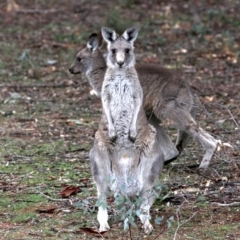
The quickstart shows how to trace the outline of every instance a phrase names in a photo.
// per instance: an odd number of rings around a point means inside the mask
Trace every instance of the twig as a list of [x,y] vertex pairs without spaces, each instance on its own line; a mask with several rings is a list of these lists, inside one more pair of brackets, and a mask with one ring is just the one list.
[[35,13],[40,14],[47,14],[52,13],[61,12],[64,10],[62,9],[50,9],[46,10],[40,9],[21,9],[23,8],[16,10],[16,12],[22,13],[33,14],[37,14]]
[[124,236],[125,234],[123,230],[122,233],[121,240],[125,239],[124,238]]
[[220,192],[220,190],[213,190],[215,191],[210,191],[203,193],[203,196],[207,196],[215,194],[219,194]]
[[177,214],[178,220],[178,225],[174,235],[174,240],[178,239],[175,237],[177,237],[177,233],[180,227],[186,223],[187,222],[191,220],[198,212],[197,210],[193,215],[182,223],[180,225],[179,221],[179,217]]
[[41,85],[43,84],[39,85],[38,84],[34,85],[14,85],[16,84],[12,85],[8,85],[0,84],[0,88],[58,88],[65,87],[76,86],[76,84],[58,84],[60,85],[53,84],[55,85],[51,84],[47,84]]
[[6,238],[10,231],[9,230],[5,232],[7,233],[4,234],[4,240]]
[[130,223],[129,225],[129,235],[131,240],[132,240],[131,227]]
[[176,212],[177,219],[178,223],[178,225],[175,232],[174,237],[174,238],[172,239],[177,240],[177,233],[180,227],[189,221],[197,214],[199,210],[194,213],[191,217],[184,221],[185,222],[180,223],[179,216],[179,212],[181,207],[183,206],[184,202],[179,206],[179,207]]
[[[240,126],[239,128],[239,125],[232,114],[230,110],[227,106],[219,104],[216,105],[218,105],[222,108],[226,109],[228,112],[231,118],[235,124],[237,128],[236,130],[239,130]],[[204,110],[208,116],[209,117],[212,119],[212,116],[211,115],[207,110],[204,104],[201,103],[200,99],[196,96],[194,97],[197,99],[200,104],[200,105]],[[218,126],[220,125],[218,124],[217,124]]]
[[70,153],[79,152],[88,151],[86,149],[81,147],[81,148],[76,149],[72,150],[66,150],[65,153]]
[[224,203],[213,202],[210,204],[215,205],[216,205],[220,207],[236,207],[240,206],[240,202],[236,202],[228,203],[224,204]]
[[227,110],[232,119],[236,125],[238,129],[240,128],[237,122],[233,116],[231,112],[228,107],[225,106],[225,107]]
[[52,201],[59,202],[65,202],[70,200],[68,199],[58,199],[52,198],[45,194],[36,189],[33,189],[34,191],[40,194],[48,199]]
[[167,226],[163,228],[161,232],[160,230],[160,232],[153,240],[159,239],[158,238],[167,228]]

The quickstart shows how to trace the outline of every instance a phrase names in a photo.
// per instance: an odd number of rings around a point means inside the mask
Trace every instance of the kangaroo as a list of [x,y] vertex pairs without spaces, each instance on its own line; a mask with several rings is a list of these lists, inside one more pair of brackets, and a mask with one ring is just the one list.
[[[171,70],[154,64],[142,64],[140,65],[136,65],[136,68],[143,91],[144,96],[143,101],[144,110],[148,116],[149,121],[157,130],[157,136],[164,154],[165,164],[166,164],[177,158],[177,157],[183,150],[187,144],[190,138],[200,143],[205,151],[204,155],[199,168],[207,168],[217,146],[218,141],[208,133],[198,126],[195,120],[194,107],[194,97],[189,86],[188,85],[181,76],[178,71]],[[79,52],[69,70],[72,74],[85,73],[92,88],[97,92],[98,96],[101,96],[101,90],[105,72],[106,72],[106,63],[100,50],[101,44],[101,37],[95,33],[90,36],[86,47]],[[174,122],[178,130],[178,134],[175,147],[163,128],[159,124],[164,119],[168,118]]]
[[[77,55],[73,63],[69,69],[69,71],[73,74],[85,73],[88,79],[91,86],[99,97],[101,96],[101,92],[102,84],[106,70],[107,66],[104,58],[102,54],[99,49],[102,44],[102,39],[100,35],[94,33],[90,35],[88,43],[86,48],[82,49]],[[163,152],[165,161],[170,162],[179,156],[179,152],[176,148],[163,128],[159,124],[160,120],[156,118],[149,106],[149,118],[148,116],[149,121],[157,130],[157,136]],[[144,79],[143,77],[139,76],[140,80]],[[151,72],[149,72],[149,73],[151,77]],[[146,87],[144,90],[146,90],[147,86]],[[143,86],[143,82],[141,85]]]
[[95,135],[94,143],[89,155],[92,174],[97,187],[98,197],[102,204],[99,206],[97,218],[100,224],[99,231],[104,231],[110,228],[108,222],[108,215],[106,207],[106,193],[110,190],[115,195],[122,194],[128,197],[139,196],[142,200],[140,207],[140,217],[145,233],[148,234],[154,229],[150,223],[150,209],[155,200],[155,196],[152,191],[162,169],[164,158],[160,145],[157,140],[156,129],[148,123],[145,113],[142,106],[143,96],[142,90],[135,67],[135,56],[133,52],[134,47],[133,44],[138,34],[138,28],[135,27],[129,28],[119,37],[114,30],[106,27],[102,27],[102,34],[104,39],[108,44],[107,67],[102,87],[101,96],[103,111],[99,127]]

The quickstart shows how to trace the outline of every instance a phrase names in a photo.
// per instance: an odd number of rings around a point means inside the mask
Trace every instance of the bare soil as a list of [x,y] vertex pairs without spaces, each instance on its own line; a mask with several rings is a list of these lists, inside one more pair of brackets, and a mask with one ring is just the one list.
[[[18,1],[5,0],[0,2],[0,188],[0,239],[94,239],[99,237],[105,239],[200,239],[224,239],[235,240],[240,239],[240,117],[240,37],[239,0],[232,0],[146,1],[140,0],[106,1],[87,0],[75,1],[52,0]],[[78,50],[85,46],[89,35],[93,32],[98,32],[103,25],[116,29],[120,33],[132,24],[138,24],[141,28],[135,48],[137,61],[156,63],[169,68],[180,68],[197,97],[197,120],[200,126],[224,143],[216,152],[208,169],[200,171],[196,168],[203,155],[202,147],[192,141],[176,161],[165,167],[160,178],[165,187],[152,209],[152,222],[155,228],[151,236],[144,236],[141,225],[136,218],[137,228],[132,228],[124,233],[120,218],[112,207],[110,211],[110,220],[111,230],[100,236],[90,230],[98,227],[94,205],[96,201],[96,190],[90,174],[88,155],[101,114],[101,100],[90,93],[91,89],[85,77],[80,75],[71,75],[68,70]],[[176,129],[170,121],[164,125],[175,142],[176,136]],[[159,225],[154,221],[158,217],[164,217]],[[112,200],[108,204],[113,207]]]

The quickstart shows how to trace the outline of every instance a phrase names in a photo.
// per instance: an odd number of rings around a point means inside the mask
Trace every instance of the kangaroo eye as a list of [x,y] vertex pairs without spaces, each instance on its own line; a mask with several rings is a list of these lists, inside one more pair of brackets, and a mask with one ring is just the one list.
[[80,57],[79,57],[77,57],[77,61],[79,61],[80,63],[81,59]]
[[125,48],[125,53],[127,53],[127,55],[130,51],[131,50],[127,48],[126,50]]
[[116,49],[111,49],[113,55],[114,54],[116,53]]

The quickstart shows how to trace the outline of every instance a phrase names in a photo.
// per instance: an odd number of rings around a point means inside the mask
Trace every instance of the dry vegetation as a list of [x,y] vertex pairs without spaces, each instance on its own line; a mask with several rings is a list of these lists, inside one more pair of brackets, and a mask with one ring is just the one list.
[[[194,239],[224,239],[235,240],[240,239],[240,112],[240,21],[239,16],[240,0],[145,1],[141,0],[107,1],[81,0],[53,0],[17,1],[5,0],[0,3],[0,148],[0,239],[93,239],[98,237],[96,233],[89,230],[97,227],[96,214],[93,207],[96,201],[96,192],[89,169],[88,152],[91,147],[101,112],[101,104],[98,98],[89,94],[91,89],[84,76],[74,76],[67,73],[77,51],[85,46],[88,36],[93,32],[99,31],[102,25],[110,26],[120,32],[134,23],[141,25],[140,35],[136,43],[137,62],[151,62],[160,64],[170,68],[181,68],[185,77],[188,81],[197,97],[197,118],[200,125],[224,143],[216,152],[208,170],[199,172],[196,167],[202,157],[202,149],[196,144],[190,143],[178,160],[165,168],[160,178],[165,187],[160,198],[152,208],[152,213],[155,230],[151,236],[145,237],[136,219],[137,227],[125,233],[116,212],[112,208],[110,222],[111,230],[100,237],[104,239],[173,239],[177,240]],[[166,123],[169,133],[175,140],[176,132],[172,123]],[[114,206],[110,198],[109,205]]]

